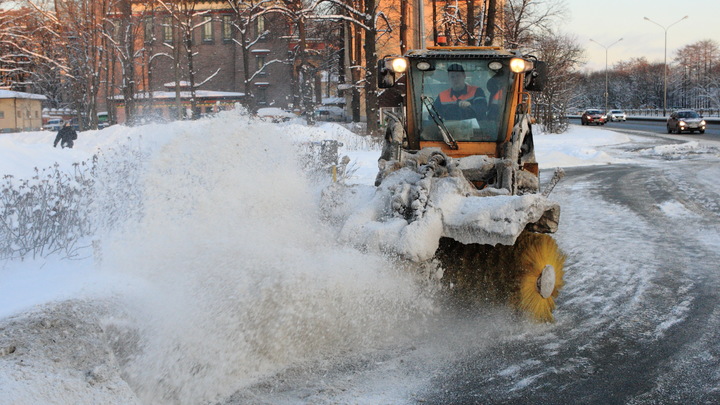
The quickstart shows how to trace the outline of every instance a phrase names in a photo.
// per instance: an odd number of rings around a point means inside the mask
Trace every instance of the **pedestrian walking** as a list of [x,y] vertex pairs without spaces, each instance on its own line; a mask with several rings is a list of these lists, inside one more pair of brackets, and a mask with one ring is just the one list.
[[54,141],[54,147],[57,147],[57,144],[60,142],[62,148],[72,148],[74,144],[73,141],[77,139],[77,132],[70,126],[70,122],[66,121],[63,126],[58,132],[56,137]]

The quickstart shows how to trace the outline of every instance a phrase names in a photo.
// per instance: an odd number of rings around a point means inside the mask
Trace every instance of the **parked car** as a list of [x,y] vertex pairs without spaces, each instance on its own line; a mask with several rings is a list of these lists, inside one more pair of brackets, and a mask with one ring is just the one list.
[[626,121],[627,117],[625,112],[621,110],[610,110],[607,115],[607,119],[611,121]]
[[44,126],[43,124],[43,130],[52,131],[58,131],[62,127],[64,122],[62,118],[50,118]]
[[672,113],[667,120],[667,130],[669,134],[675,132],[679,134],[685,131],[692,133],[697,131],[701,134],[705,133],[706,126],[706,122],[700,114],[692,110],[680,110]]
[[346,122],[346,117],[345,112],[343,108],[335,106],[318,106],[315,110],[315,119],[319,121],[325,121]]
[[284,122],[296,117],[295,114],[276,107],[267,107],[258,109],[257,114],[258,117],[264,118],[276,123]]
[[597,125],[604,125],[607,121],[607,116],[601,111],[597,109],[588,109],[583,112],[581,119],[581,124],[584,125],[596,124]]

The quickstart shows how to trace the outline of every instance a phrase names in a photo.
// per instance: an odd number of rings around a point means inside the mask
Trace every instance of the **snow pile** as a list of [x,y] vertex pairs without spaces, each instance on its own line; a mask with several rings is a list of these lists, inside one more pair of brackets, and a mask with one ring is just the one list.
[[[333,233],[321,222],[314,186],[302,176],[295,138],[324,138],[324,130],[292,125],[280,126],[228,112],[213,119],[134,128],[117,128],[106,135],[141,145],[148,160],[140,162],[144,173],[133,186],[142,189],[128,194],[141,196],[142,215],[123,217],[124,223],[103,233],[97,254],[103,261],[95,264],[97,274],[76,290],[85,299],[110,299],[108,313],[84,306],[79,317],[96,326],[87,329],[74,322],[65,327],[48,329],[59,342],[68,333],[85,335],[89,342],[112,350],[91,353],[95,361],[77,363],[72,351],[60,351],[51,357],[27,330],[11,324],[32,322],[37,317],[56,319],[52,305],[27,319],[11,317],[0,326],[1,345],[16,348],[0,359],[0,398],[15,398],[19,404],[38,400],[36,388],[50,379],[67,380],[68,389],[59,403],[112,402],[98,393],[124,392],[118,384],[125,380],[141,403],[202,403],[226,396],[261,377],[300,361],[403,339],[435,308],[429,290],[419,286],[417,276],[380,254],[361,252],[338,244]],[[53,404],[52,393],[64,385],[55,383],[39,401]],[[97,149],[80,147],[75,151],[66,151],[82,159]],[[32,302],[28,300],[2,309],[16,313]],[[119,393],[115,403],[132,403]],[[114,192],[99,196],[99,200],[113,199]],[[73,277],[73,262],[63,268]],[[22,372],[24,365],[31,365],[35,373]],[[101,377],[88,379],[96,367]],[[48,299],[63,297],[47,294]]]
[[626,135],[604,130],[591,130],[575,125],[571,125],[566,133],[560,134],[536,134],[534,138],[537,159],[541,169],[559,167],[582,166],[603,164],[620,163],[621,161],[598,149],[599,147],[630,142],[630,138]]
[[701,144],[697,141],[689,141],[683,143],[677,144],[661,145],[640,151],[641,154],[645,156],[656,156],[669,157],[680,156],[692,154],[718,153],[718,148]]

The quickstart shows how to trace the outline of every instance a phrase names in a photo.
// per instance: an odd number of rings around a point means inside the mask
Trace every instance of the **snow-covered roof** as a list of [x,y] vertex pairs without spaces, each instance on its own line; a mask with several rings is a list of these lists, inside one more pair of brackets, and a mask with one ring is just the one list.
[[[180,87],[190,87],[190,82],[188,81],[180,81],[179,83]],[[164,83],[163,86],[167,88],[174,88],[175,86],[175,82],[167,82],[169,83]]]
[[276,107],[268,107],[264,108],[259,108],[256,115],[263,117],[284,117],[293,118],[297,116],[290,112],[281,109]]
[[0,90],[0,99],[14,99],[12,98],[25,99],[47,100],[47,97],[44,95],[28,93],[8,90]]
[[324,97],[326,98],[322,98],[322,104],[325,105],[334,105],[332,104],[340,105],[344,105],[346,102],[344,97]]
[[[236,92],[228,92],[204,90],[195,90],[195,98],[214,98],[233,97],[237,98],[244,97],[246,93]],[[177,94],[173,91],[152,91],[152,99],[174,99]],[[149,93],[138,93],[134,95],[136,99],[147,99],[151,98]],[[187,98],[191,97],[191,91],[180,91],[180,98]],[[124,95],[117,95],[112,98],[115,100],[124,100]]]

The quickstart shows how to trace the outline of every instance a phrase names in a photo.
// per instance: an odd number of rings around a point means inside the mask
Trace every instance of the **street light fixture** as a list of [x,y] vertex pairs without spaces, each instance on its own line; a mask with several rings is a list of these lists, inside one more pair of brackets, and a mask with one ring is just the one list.
[[589,40],[605,48],[605,77],[606,86],[605,87],[605,112],[607,115],[608,109],[608,97],[609,93],[608,82],[608,49],[612,46],[623,40],[623,38],[621,38],[609,45],[604,45],[592,39]]
[[644,16],[644,20],[646,20],[661,27],[664,31],[665,45],[663,70],[664,76],[664,89],[663,112],[663,116],[666,116],[667,102],[667,32],[670,27],[689,17],[688,14],[679,20],[671,24],[666,27]]

